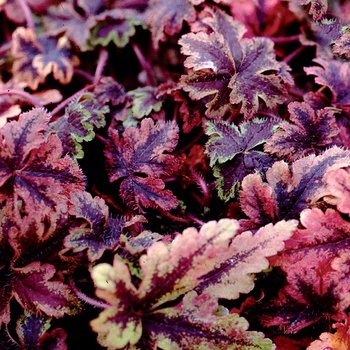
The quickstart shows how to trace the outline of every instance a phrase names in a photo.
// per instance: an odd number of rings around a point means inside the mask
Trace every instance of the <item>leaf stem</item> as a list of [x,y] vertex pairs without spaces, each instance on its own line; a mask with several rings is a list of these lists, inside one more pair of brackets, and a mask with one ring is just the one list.
[[190,172],[192,176],[200,188],[203,194],[203,197],[200,204],[204,206],[207,206],[209,202],[210,198],[210,192],[208,187],[206,183],[202,177],[192,168],[190,168]]
[[289,64],[289,62],[295,58],[305,47],[303,46],[299,46],[299,47],[284,58],[283,61],[288,64]]
[[158,211],[165,217],[174,221],[175,221],[188,224],[190,223],[190,220],[178,217],[172,214],[171,213],[160,208],[157,208]]
[[63,101],[51,111],[51,113],[53,116],[55,115],[61,110],[78,96],[84,92],[89,90],[93,88],[95,85],[93,84],[89,84],[91,85],[87,85],[83,88],[65,100]]
[[24,13],[26,19],[27,25],[28,28],[34,31],[35,31],[35,24],[31,10],[26,0],[18,0],[19,3]]
[[298,35],[294,35],[286,37],[267,37],[275,43],[281,44],[286,43],[294,42],[295,41],[299,41],[300,37],[300,34],[296,34]]
[[42,107],[42,105],[38,99],[34,97],[29,93],[25,91],[16,89],[2,89],[4,90],[0,90],[0,96],[3,95],[17,95],[24,98],[26,100],[30,102],[33,106],[38,107]]
[[100,52],[99,53],[99,57],[95,73],[94,81],[94,84],[97,84],[101,77],[105,66],[108,59],[108,52],[105,48],[101,48]]
[[150,64],[146,59],[141,50],[137,44],[133,42],[132,45],[132,47],[137,58],[140,64],[142,69],[146,72],[147,80],[147,84],[151,86],[156,86],[156,81],[153,73],[152,68]]
[[110,307],[110,305],[102,301],[97,300],[88,296],[78,289],[74,282],[72,277],[69,277],[69,284],[72,289],[74,292],[78,297],[80,299],[86,303],[95,307],[103,309],[106,309]]

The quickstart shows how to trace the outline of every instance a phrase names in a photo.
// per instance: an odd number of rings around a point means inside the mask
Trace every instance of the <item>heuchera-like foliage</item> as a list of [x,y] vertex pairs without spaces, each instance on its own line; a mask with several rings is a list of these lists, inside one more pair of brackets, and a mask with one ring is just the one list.
[[107,169],[110,181],[113,182],[119,179],[123,179],[120,185],[120,194],[126,204],[142,212],[144,207],[159,207],[165,210],[171,209],[177,207],[177,200],[170,190],[164,189],[165,185],[162,179],[162,177],[176,170],[178,163],[175,157],[164,152],[170,152],[175,148],[178,138],[178,128],[175,123],[171,123],[160,120],[155,124],[150,118],[142,120],[140,127],[130,127],[125,130],[121,138],[117,130],[111,130],[109,135],[110,139],[106,147],[105,152],[107,163]]
[[318,153],[328,145],[332,143],[332,138],[337,135],[339,131],[336,124],[335,116],[331,110],[325,110],[315,111],[306,103],[293,102],[288,105],[288,109],[290,114],[289,120],[295,124],[281,124],[279,127],[280,131],[276,132],[267,142],[264,146],[264,150],[268,153],[276,154],[281,157],[285,157],[288,161],[293,161],[312,153]]
[[254,119],[254,120],[242,123],[238,127],[233,124],[229,124],[225,122],[207,122],[206,133],[209,137],[206,147],[206,152],[210,158],[210,164],[214,170],[214,174],[217,178],[218,192],[221,199],[228,200],[235,196],[238,184],[247,175],[256,171],[263,173],[273,164],[273,160],[270,156],[265,154],[259,147],[271,137],[273,132],[273,128],[277,122],[264,120]]
[[258,111],[259,105],[259,98],[263,100],[268,107],[272,107],[284,101],[287,91],[287,86],[293,83],[285,65],[276,61],[273,51],[273,42],[265,38],[242,38],[245,30],[241,24],[220,11],[207,10],[206,17],[202,21],[212,30],[208,33],[203,31],[183,35],[179,41],[182,53],[188,56],[183,65],[190,69],[188,75],[182,76],[181,85],[184,90],[189,92],[190,97],[194,99],[201,99],[207,96],[215,95],[206,105],[207,109],[206,114],[210,117],[222,117],[231,105],[240,105],[240,111],[247,117]]
[[85,184],[83,175],[77,164],[69,157],[61,157],[62,149],[60,140],[54,135],[45,136],[47,127],[50,117],[43,109],[34,109],[29,112],[21,114],[19,120],[8,123],[0,131],[0,138],[3,146],[0,150],[0,197],[2,202],[6,201],[11,205],[15,216],[32,211],[49,212],[56,206],[67,206],[67,200],[70,193],[85,189]]
[[236,350],[349,350],[350,293],[350,45],[350,1],[338,0],[41,0],[0,0],[1,24],[0,47],[0,350],[128,349],[133,350],[231,349]]
[[282,222],[264,227],[254,235],[250,232],[245,232],[235,237],[239,224],[234,220],[224,219],[217,222],[208,222],[198,231],[194,228],[189,228],[175,238],[169,248],[162,242],[156,242],[147,249],[147,254],[141,256],[139,260],[142,278],[137,287],[133,282],[127,265],[116,256],[112,266],[106,263],[100,264],[93,268],[91,274],[97,288],[96,295],[109,303],[110,307],[100,313],[99,317],[91,322],[92,327],[98,334],[98,340],[102,345],[110,348],[121,349],[129,344],[141,348],[185,348],[192,349],[208,347],[214,349],[273,349],[272,343],[267,339],[263,339],[261,333],[247,331],[247,322],[236,314],[218,314],[219,307],[217,297],[236,299],[240,293],[247,293],[253,288],[254,283],[250,275],[268,267],[266,256],[274,255],[283,248],[283,241],[289,237],[296,226],[296,221]]
[[[264,322],[285,327],[286,333],[293,333],[317,321],[323,317],[331,317],[336,320],[346,319],[344,312],[350,304],[350,299],[347,290],[349,283],[349,248],[348,250],[350,227],[348,222],[342,219],[339,213],[329,208],[324,214],[320,209],[305,209],[300,216],[300,221],[304,228],[296,230],[290,240],[286,242],[286,250],[277,257],[271,258],[270,262],[274,266],[280,266],[287,274],[288,285],[281,292],[280,298],[277,302],[278,308],[283,308],[286,303],[285,311],[269,321],[269,316]],[[290,307],[290,300],[295,301],[294,312]]]

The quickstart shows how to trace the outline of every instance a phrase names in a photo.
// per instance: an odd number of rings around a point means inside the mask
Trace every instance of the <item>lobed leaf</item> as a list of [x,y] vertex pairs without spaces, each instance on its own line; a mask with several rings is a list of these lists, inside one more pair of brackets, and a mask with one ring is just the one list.
[[178,128],[175,122],[165,122],[161,120],[155,124],[149,117],[141,122],[140,128],[134,127],[127,128],[121,139],[117,131],[110,131],[110,140],[106,146],[105,153],[107,164],[107,171],[111,182],[115,181],[121,178],[123,179],[120,186],[120,192],[123,199],[128,205],[135,206],[142,212],[142,207],[159,207],[165,210],[168,210],[177,206],[177,201],[173,194],[168,190],[164,190],[164,183],[161,177],[165,176],[175,170],[178,165],[177,159],[173,156],[163,152],[170,152],[175,148],[178,137]]
[[16,277],[13,283],[13,294],[16,299],[24,309],[33,313],[38,312],[44,312],[47,316],[59,318],[64,316],[64,314],[72,314],[74,309],[74,304],[77,305],[77,298],[71,294],[69,287],[58,281],[50,281],[55,274],[56,270],[53,265],[47,264],[42,265],[38,262],[34,262],[24,267],[18,268],[14,268],[13,272]]
[[[349,158],[350,154],[348,150],[344,150],[334,146],[318,156],[312,155],[302,158],[292,163],[291,168],[283,161],[276,162],[266,173],[267,182],[271,189],[271,197],[269,193],[267,199],[270,203],[274,203],[273,211],[277,220],[285,219],[286,220],[298,218],[300,213],[305,209],[311,206],[321,198],[329,195],[330,191],[327,187],[325,177],[327,172],[349,166]],[[253,193],[259,191],[260,183],[255,181],[251,182],[248,181],[240,194],[249,198],[249,193]],[[266,216],[264,209],[265,196],[253,199],[254,207],[259,210],[262,217]],[[251,217],[252,213],[257,214],[257,210],[253,210],[250,215],[250,206],[241,207],[247,215],[255,222],[257,217]],[[254,186],[258,186],[257,190]]]
[[264,172],[267,168],[273,164],[273,160],[270,156],[266,155],[257,148],[267,140],[272,134],[276,122],[272,121],[256,119],[242,123],[238,128],[236,125],[225,122],[207,122],[206,134],[210,136],[206,146],[206,152],[210,158],[210,164],[214,169],[214,174],[218,179],[217,184],[220,198],[227,200],[235,196],[236,187],[241,180],[247,175],[253,172],[258,171]]
[[[289,238],[296,226],[296,221],[284,222],[266,226],[253,235],[250,231],[236,236],[238,227],[237,220],[223,219],[218,222],[213,221],[205,224],[198,232],[195,228],[188,228],[176,237],[168,248],[163,242],[156,242],[147,249],[147,254],[141,256],[140,261],[142,279],[137,287],[132,283],[129,267],[116,256],[112,266],[105,263],[93,267],[91,274],[97,290],[96,295],[110,303],[111,307],[103,311],[97,319],[91,322],[92,328],[99,333],[98,338],[101,345],[118,348],[136,344],[144,347],[177,348],[207,348],[218,349],[224,347],[230,349],[270,349],[272,345],[270,341],[262,338],[260,333],[247,331],[247,324],[245,320],[233,314],[225,316],[214,315],[218,308],[217,297],[236,299],[240,294],[249,292],[254,285],[251,273],[259,272],[268,266],[267,256],[273,255],[283,248],[283,241]],[[196,294],[193,289],[200,291],[200,295]]]
[[49,124],[48,132],[56,134],[61,140],[63,147],[63,154],[71,156],[75,159],[80,159],[84,157],[84,153],[82,149],[82,141],[91,141],[95,136],[94,128],[100,128],[106,125],[105,116],[109,111],[109,107],[97,100],[95,95],[91,93],[83,93],[68,106],[65,111],[65,114],[56,121]]
[[290,114],[290,121],[295,124],[281,124],[279,127],[280,131],[276,132],[267,142],[264,146],[264,150],[269,153],[277,154],[278,156],[283,157],[290,161],[296,160],[311,153],[318,153],[326,146],[332,143],[333,139],[339,132],[336,123],[335,117],[332,111],[325,109],[317,111],[313,110],[310,105],[304,102],[293,102],[288,105],[288,109]]
[[181,52],[189,57],[185,60],[184,65],[191,69],[187,75],[181,77],[180,86],[187,91],[192,99],[201,99],[207,96],[215,95],[206,105],[207,109],[206,115],[210,117],[222,117],[232,105],[239,106],[240,111],[247,117],[257,112],[259,107],[259,99],[263,100],[268,107],[273,107],[285,101],[288,86],[293,84],[292,78],[288,72],[289,68],[284,64],[277,62],[273,51],[273,42],[266,38],[242,38],[244,31],[240,23],[221,11],[205,10],[207,17],[202,21],[210,26],[213,32],[209,34],[205,32],[191,33],[183,35],[179,41]]
[[[286,296],[278,303],[278,308],[283,307],[292,301],[296,307],[295,311],[288,314],[282,312],[278,317],[278,321],[285,326],[286,332],[294,333],[326,316],[341,319],[350,303],[350,298],[345,291],[349,283],[349,237],[350,231],[348,222],[341,218],[340,214],[332,209],[327,209],[324,214],[319,208],[304,210],[301,214],[300,221],[304,228],[296,230],[290,240],[286,242],[286,249],[277,256],[270,259],[271,265],[281,267],[287,274],[288,285],[280,293]],[[304,312],[299,312],[301,307]]]
[[[0,130],[0,135],[3,146],[0,151],[0,197],[4,200],[17,204],[13,207],[15,213],[21,210],[25,212],[36,211],[48,212],[56,205],[65,206],[70,193],[84,189],[85,185],[81,170],[69,157],[61,158],[62,150],[60,141],[55,135],[50,135],[45,139],[44,134],[50,116],[41,109],[34,109],[29,112],[21,114],[19,120],[9,123]],[[18,201],[23,202],[23,209],[18,208]]]

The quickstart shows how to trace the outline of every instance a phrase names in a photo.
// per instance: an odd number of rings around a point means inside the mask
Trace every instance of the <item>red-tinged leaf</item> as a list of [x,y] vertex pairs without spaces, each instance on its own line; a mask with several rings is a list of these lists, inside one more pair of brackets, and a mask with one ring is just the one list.
[[293,102],[288,105],[288,109],[290,114],[290,121],[294,124],[281,124],[279,127],[280,131],[276,132],[267,142],[264,146],[265,152],[276,154],[282,158],[283,157],[290,161],[296,160],[311,153],[317,154],[327,146],[332,143],[333,139],[339,132],[333,112],[326,109],[315,111],[306,103]]
[[23,349],[26,350],[36,349],[49,350],[67,350],[67,344],[65,343],[66,335],[63,329],[57,328],[51,331],[52,332],[47,332],[50,327],[50,319],[43,318],[39,315],[32,315],[27,312],[23,312],[25,313],[18,319],[17,324],[16,331]]
[[183,35],[179,41],[182,53],[189,56],[185,61],[184,65],[192,70],[185,76],[181,77],[181,87],[188,92],[192,99],[201,99],[207,96],[215,95],[206,105],[208,109],[206,113],[209,117],[222,117],[232,105],[240,106],[240,111],[247,117],[257,112],[259,105],[259,98],[263,100],[268,107],[273,107],[285,100],[287,91],[286,85],[294,84],[286,66],[276,61],[273,49],[273,42],[266,38],[242,39],[244,31],[241,24],[219,10],[215,11],[207,10],[209,17],[202,20],[213,29],[213,33],[200,32]]
[[159,207],[164,210],[168,210],[176,208],[178,204],[177,198],[173,195],[171,191],[164,189],[165,185],[163,181],[159,179],[153,179],[149,177],[145,178],[131,175],[124,180],[123,180],[120,186],[120,193],[124,201],[128,206],[132,207],[136,206],[138,211],[143,212],[143,208],[155,208]]
[[50,280],[54,277],[56,270],[53,265],[47,264],[42,265],[38,262],[34,262],[26,266],[12,269],[15,277],[13,284],[14,296],[24,309],[33,313],[42,312],[51,317],[62,317],[66,314],[73,314],[78,305],[78,300],[72,295],[69,287],[58,281]]
[[[301,214],[300,220],[304,228],[297,229],[290,240],[286,242],[286,249],[277,256],[270,258],[271,265],[280,267],[286,272],[289,285],[282,289],[284,298],[276,302],[279,310],[290,308],[289,313],[281,312],[274,320],[284,326],[287,333],[294,333],[305,327],[318,321],[323,317],[331,317],[335,319],[340,319],[344,316],[344,312],[350,304],[350,297],[346,291],[349,285],[349,267],[350,257],[349,252],[350,238],[350,227],[348,222],[341,218],[340,214],[334,210],[328,209],[324,214],[320,209],[304,210]],[[291,308],[294,301],[295,311]]]
[[328,5],[327,0],[291,0],[291,2],[295,4],[300,6],[305,5],[309,5],[308,10],[309,8],[309,14],[312,15],[314,21],[319,20],[327,13]]
[[[100,264],[93,268],[91,274],[97,288],[96,295],[112,305],[101,313],[99,317],[91,322],[92,328],[99,333],[98,338],[101,345],[118,349],[135,344],[148,348],[158,347],[184,348],[195,349],[201,345],[211,349],[231,348],[236,350],[240,343],[240,349],[270,349],[272,344],[269,340],[264,340],[259,333],[246,331],[248,325],[245,320],[233,314],[225,316],[214,316],[218,308],[216,292],[220,295],[229,293],[232,298],[237,297],[240,292],[246,292],[252,288],[253,280],[245,274],[260,271],[268,265],[264,252],[259,259],[259,249],[266,252],[267,256],[272,255],[283,248],[283,240],[289,238],[297,222],[280,223],[272,229],[272,225],[261,230],[255,239],[250,232],[237,236],[229,247],[231,239],[237,232],[238,226],[235,220],[223,219],[218,222],[208,222],[198,231],[194,228],[189,228],[175,238],[170,247],[161,242],[154,243],[140,259],[142,278],[137,288],[132,282],[130,272],[126,264],[116,256],[112,266],[106,263]],[[216,281],[224,285],[224,279],[219,280],[230,269],[227,265],[234,264],[234,256],[227,264],[224,273],[219,272],[228,256],[232,256],[237,251],[237,262],[252,259],[256,252],[258,257],[254,264],[240,265],[240,272],[235,271],[232,277],[235,290],[230,293],[231,283],[226,292],[214,289]],[[199,296],[192,291],[196,286],[204,292]],[[169,302],[184,297],[175,305],[170,307]],[[256,245],[247,248],[254,240]],[[207,295],[205,291],[213,292]]]
[[[87,42],[91,35],[90,30],[96,23],[96,18],[94,16],[103,5],[103,1],[101,0],[90,2],[90,6],[86,1],[78,0],[77,2],[70,0],[64,2],[64,4],[59,4],[49,7],[45,16],[43,16],[43,20],[46,31],[51,35],[55,36],[64,34],[79,47],[83,50],[86,48]],[[76,5],[79,5],[78,9]]]
[[118,219],[108,218],[108,208],[103,200],[98,197],[93,198],[88,192],[82,192],[73,195],[71,201],[72,205],[69,212],[76,217],[85,219],[87,223],[86,225],[82,225],[71,229],[69,234],[65,239],[64,243],[67,248],[73,248],[74,252],[78,252],[87,249],[87,255],[90,261],[94,261],[100,258],[106,249],[113,249],[119,241],[120,234],[123,227],[127,225],[126,220]]
[[166,210],[173,208],[177,205],[177,201],[173,194],[168,190],[164,190],[164,183],[161,178],[176,170],[178,163],[177,159],[173,156],[163,152],[170,152],[175,148],[178,137],[178,128],[175,122],[165,122],[161,120],[155,124],[150,118],[143,119],[139,128],[135,127],[127,128],[121,138],[116,130],[110,131],[110,139],[105,150],[107,162],[107,169],[111,183],[123,177],[120,187],[121,195],[126,203],[132,207],[136,206],[142,211],[140,204],[145,207],[160,207]]
[[337,329],[335,333],[325,332],[320,335],[319,340],[314,340],[306,350],[348,350],[350,347],[350,343],[349,320],[349,316],[344,323],[340,322],[333,324],[333,328]]
[[240,65],[240,69],[233,77],[230,81],[229,86],[232,90],[230,94],[230,102],[233,104],[242,104],[241,111],[246,117],[258,111],[259,103],[259,99],[263,100],[267,107],[271,108],[285,101],[287,94],[287,86],[293,84],[293,80],[288,71],[288,67],[276,61],[273,49],[273,42],[266,38],[255,38],[251,39],[242,39],[242,53],[243,59]]
[[277,208],[275,199],[273,196],[272,188],[267,184],[263,183],[261,177],[257,174],[246,175],[241,184],[240,197],[241,210],[249,217],[249,220],[240,220],[240,225],[250,229],[263,226],[271,222],[275,222],[277,216],[276,209]]
[[331,101],[334,106],[342,108],[342,106],[350,105],[350,83],[348,78],[350,74],[350,66],[348,62],[342,62],[338,60],[325,60],[321,58],[318,58],[313,60],[321,66],[308,67],[304,68],[305,72],[309,75],[316,75],[315,81],[317,84],[328,87],[332,93],[332,101]]
[[39,84],[44,82],[47,76],[52,73],[54,78],[62,84],[66,84],[71,81],[73,74],[73,68],[79,64],[78,58],[71,54],[69,44],[67,38],[62,37],[58,40],[52,37],[49,37],[43,34],[36,36],[34,32],[30,29],[18,27],[13,34],[13,42],[12,53],[15,59],[13,69],[14,73],[32,89],[36,90]]
[[272,134],[276,122],[256,119],[243,123],[238,127],[233,124],[229,124],[226,122],[207,122],[206,134],[210,136],[206,146],[206,152],[210,157],[210,164],[214,169],[214,174],[218,179],[217,183],[219,195],[223,200],[227,200],[235,196],[238,183],[247,175],[254,172],[259,171],[263,173],[273,164],[273,159],[257,148],[264,143]]
[[191,0],[182,0],[175,2],[164,0],[150,0],[148,6],[146,13],[146,21],[151,30],[154,45],[157,49],[159,41],[165,41],[167,35],[173,36],[175,34],[181,31],[183,24],[183,20],[189,23],[194,21],[196,17],[196,13],[194,8],[190,1]]
[[332,48],[333,52],[337,54],[345,57],[349,59],[350,57],[350,32],[348,31],[347,31],[337,40],[335,42]]
[[349,166],[350,158],[350,152],[336,147],[332,147],[319,156],[311,155],[300,159],[292,163],[291,170],[284,161],[276,162],[266,173],[266,177],[268,182],[272,188],[278,209],[275,209],[279,219],[285,219],[298,218],[301,211],[315,203],[321,198],[329,194],[329,190],[326,185],[325,176],[328,171],[337,169]]
[[324,199],[332,205],[336,205],[338,210],[343,213],[350,214],[349,198],[350,194],[350,175],[348,171],[344,169],[338,169],[333,171],[329,171],[326,175],[325,180],[327,183],[330,194]]
[[[18,121],[11,122],[0,130],[0,135],[3,146],[0,151],[0,195],[2,199],[13,203],[15,212],[22,210],[27,213],[31,211],[46,212],[52,210],[53,206],[60,205],[65,206],[70,194],[76,191],[80,191],[85,188],[84,179],[78,165],[69,157],[61,158],[62,149],[59,139],[52,134],[45,141],[44,134],[50,116],[41,109],[33,109],[32,111],[22,114]],[[18,207],[18,201],[23,202],[22,208]]]
[[94,90],[94,94],[96,95],[98,100],[101,104],[105,105],[109,102],[112,106],[116,106],[124,102],[126,97],[125,90],[123,86],[113,79],[113,77],[102,77],[99,81]]

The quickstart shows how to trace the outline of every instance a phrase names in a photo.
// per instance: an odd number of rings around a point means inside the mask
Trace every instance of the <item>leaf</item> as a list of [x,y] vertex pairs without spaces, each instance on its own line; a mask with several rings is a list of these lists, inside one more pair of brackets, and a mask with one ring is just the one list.
[[349,349],[350,345],[349,330],[349,318],[347,318],[344,323],[338,322],[333,324],[333,328],[337,329],[335,333],[325,332],[320,335],[319,340],[314,340],[306,350],[345,350]]
[[167,35],[172,36],[181,31],[183,20],[189,23],[194,21],[196,17],[195,9],[189,0],[180,0],[176,2],[170,2],[166,0],[150,0],[146,12],[146,22],[150,29],[152,34],[153,44],[157,49],[159,41],[165,41]]
[[266,217],[265,200],[274,203],[274,208],[270,211],[275,213],[275,220],[286,220],[298,218],[301,211],[313,205],[321,198],[329,195],[330,191],[327,187],[325,177],[328,171],[334,170],[349,166],[349,151],[334,146],[318,156],[312,155],[302,158],[292,163],[291,168],[283,161],[276,162],[266,173],[267,182],[271,189],[271,196],[265,187],[264,191],[268,197],[262,196],[251,198],[257,192],[261,190],[262,183],[255,181],[242,180],[245,185],[240,195],[245,197],[245,201],[254,204],[252,209],[250,204],[241,207],[254,223],[258,220],[256,216],[259,211],[262,218]]
[[288,161],[294,161],[313,152],[317,154],[326,146],[332,143],[333,139],[339,132],[333,112],[330,110],[325,109],[317,111],[313,110],[310,105],[304,102],[293,102],[288,105],[288,109],[290,114],[290,121],[295,124],[281,124],[279,127],[280,130],[271,137],[264,146],[265,152],[275,154],[281,157],[285,157]]
[[206,152],[210,158],[210,164],[214,169],[214,174],[218,179],[217,183],[219,191],[220,199],[227,200],[235,196],[235,192],[238,184],[247,175],[256,171],[261,171],[263,174],[267,168],[272,165],[273,161],[271,157],[266,155],[257,148],[265,142],[271,135],[276,122],[256,119],[242,123],[238,128],[236,125],[225,122],[206,122],[206,133],[209,137],[206,147]]
[[215,11],[208,11],[209,17],[203,21],[210,25],[214,32],[208,34],[204,32],[184,34],[179,41],[182,53],[188,56],[184,63],[185,67],[190,68],[189,74],[181,77],[181,87],[188,92],[191,98],[197,100],[208,96],[215,95],[206,105],[207,109],[206,115],[210,117],[222,117],[232,105],[239,105],[240,111],[247,117],[257,112],[259,107],[259,98],[263,100],[268,107],[273,107],[280,103],[284,102],[287,91],[286,86],[293,84],[287,66],[276,61],[273,50],[273,42],[266,38],[242,38],[244,31],[241,24],[219,10]]
[[[349,295],[345,292],[349,283],[349,257],[350,231],[348,222],[342,219],[339,213],[332,209],[327,209],[324,214],[320,209],[305,209],[300,216],[300,221],[304,228],[296,230],[290,240],[286,242],[286,249],[277,256],[270,259],[271,265],[281,267],[287,274],[288,285],[282,291],[287,300],[294,301],[294,305],[299,305],[288,315],[282,311],[277,318],[287,333],[294,333],[307,326],[316,322],[323,317],[331,317],[335,319],[341,319],[350,303]],[[278,304],[279,308],[283,308],[286,303],[283,299]],[[303,312],[297,309],[303,306]]]
[[83,93],[71,103],[66,109],[64,115],[54,122],[50,123],[48,130],[48,132],[56,134],[61,140],[63,147],[63,154],[71,156],[75,159],[80,159],[84,157],[84,153],[81,145],[83,141],[91,141],[95,136],[94,128],[100,128],[106,125],[105,116],[109,111],[109,106],[102,104],[97,100],[95,95],[91,93]]
[[318,58],[313,60],[317,63],[322,67],[316,66],[303,68],[308,75],[316,75],[315,82],[322,86],[327,86],[331,90],[332,94],[332,99],[331,103],[336,106],[341,108],[344,106],[349,105],[350,101],[350,94],[349,90],[350,84],[349,80],[347,78],[350,73],[350,67],[347,62],[343,62],[336,60],[325,60],[321,58]]
[[63,329],[59,328],[54,329],[50,332],[46,332],[50,327],[51,319],[46,319],[38,315],[32,315],[27,312],[23,312],[25,313],[18,319],[17,324],[16,331],[23,349],[39,349],[47,350],[51,349],[60,350],[67,350],[67,344],[65,343],[66,335]]
[[341,55],[347,58],[348,60],[350,57],[350,31],[346,31],[348,32],[343,33],[341,37],[335,41],[334,45],[333,45],[332,49],[335,54]]
[[65,239],[65,246],[68,248],[72,248],[76,253],[87,248],[87,255],[90,261],[94,261],[100,258],[106,249],[112,249],[119,241],[120,234],[122,229],[126,224],[126,221],[119,219],[108,218],[108,208],[103,200],[98,197],[93,198],[88,192],[82,192],[73,195],[71,200],[72,206],[70,210],[70,214],[86,220],[88,224],[73,228],[70,230],[70,234]]
[[57,39],[42,34],[38,36],[30,29],[19,27],[13,33],[12,41],[13,39],[12,53],[15,59],[13,67],[14,74],[22,81],[28,84],[31,89],[36,90],[39,84],[44,82],[47,76],[52,73],[54,78],[62,84],[68,84],[72,79],[74,67],[79,64],[79,59],[71,53],[69,43],[65,37]]
[[344,169],[336,169],[338,170],[329,171],[326,175],[325,180],[327,184],[330,194],[324,199],[329,203],[336,206],[339,211],[343,213],[350,214],[349,200],[350,190],[350,175],[348,171]]
[[59,318],[64,316],[64,314],[72,314],[74,311],[74,305],[77,305],[77,300],[71,293],[69,287],[58,281],[49,281],[55,275],[56,269],[50,264],[44,264],[42,265],[38,262],[34,262],[24,267],[18,268],[14,268],[13,272],[16,278],[13,283],[13,292],[16,299],[24,309],[33,313],[38,312],[44,312],[47,316]]
[[[4,126],[0,131],[0,136],[3,146],[0,150],[0,197],[4,200],[11,202],[15,213],[21,210],[28,213],[37,211],[45,213],[50,211],[56,206],[65,206],[70,194],[85,189],[84,179],[81,171],[75,162],[68,157],[61,158],[62,150],[60,140],[54,135],[49,135],[45,141],[44,135],[49,118],[48,114],[41,109],[34,109],[29,112],[21,114],[18,121],[14,121]],[[23,201],[22,208],[18,205]]]
[[319,20],[327,13],[328,5],[327,0],[292,0],[292,2],[300,6],[303,5],[310,5],[308,14],[312,15],[314,21]]
[[90,30],[96,23],[96,19],[94,15],[96,14],[103,4],[103,0],[94,1],[92,4],[83,0],[79,0],[76,2],[72,0],[69,0],[64,2],[64,4],[59,3],[49,7],[46,14],[43,18],[44,25],[46,32],[54,36],[61,35],[63,34],[73,42],[82,50],[86,48],[88,40],[90,36]]
[[133,116],[139,119],[145,116],[148,116],[152,111],[159,112],[162,106],[162,101],[156,97],[156,89],[150,86],[142,87],[129,91],[127,95],[132,97],[133,102],[132,103],[132,108]]
[[89,45],[93,47],[100,45],[106,47],[112,42],[118,47],[122,48],[126,46],[129,42],[130,39],[136,32],[135,26],[144,24],[130,11],[128,12],[124,9],[120,9],[116,8],[116,9],[105,11],[95,17],[97,23],[92,29],[91,37],[89,39]]
[[[245,293],[251,290],[254,284],[252,279],[248,274],[259,271],[267,267],[268,263],[265,257],[274,254],[283,248],[283,241],[289,237],[296,226],[296,222],[281,222],[274,227],[270,226],[264,228],[256,235],[246,232],[232,239],[237,232],[238,225],[235,220],[223,219],[218,222],[213,221],[205,224],[198,232],[195,228],[188,228],[176,237],[169,248],[162,242],[156,242],[148,248],[147,253],[139,258],[143,277],[137,287],[132,283],[130,272],[126,264],[116,256],[112,266],[106,263],[99,264],[92,269],[91,275],[97,288],[96,295],[110,303],[111,307],[103,311],[98,318],[91,322],[92,329],[99,333],[98,338],[100,344],[107,347],[122,348],[128,345],[142,344],[146,347],[177,348],[208,348],[219,349],[223,347],[235,350],[239,345],[244,349],[270,349],[272,344],[269,340],[263,340],[258,332],[248,332],[246,321],[233,314],[225,316],[215,316],[218,306],[216,297],[238,298],[239,293]],[[201,296],[192,291],[195,287],[201,291]]]
[[110,130],[110,139],[105,150],[107,169],[110,181],[113,182],[119,179],[123,179],[120,186],[120,190],[122,198],[128,205],[132,206],[136,205],[137,209],[142,212],[142,208],[140,204],[145,207],[159,207],[166,210],[176,207],[178,201],[169,190],[164,190],[164,183],[161,178],[176,170],[178,164],[177,159],[173,156],[163,152],[171,152],[175,148],[178,138],[178,128],[175,122],[166,122],[159,120],[155,125],[149,117],[141,122],[140,128],[134,127],[130,127],[125,130],[121,139],[116,130]]

